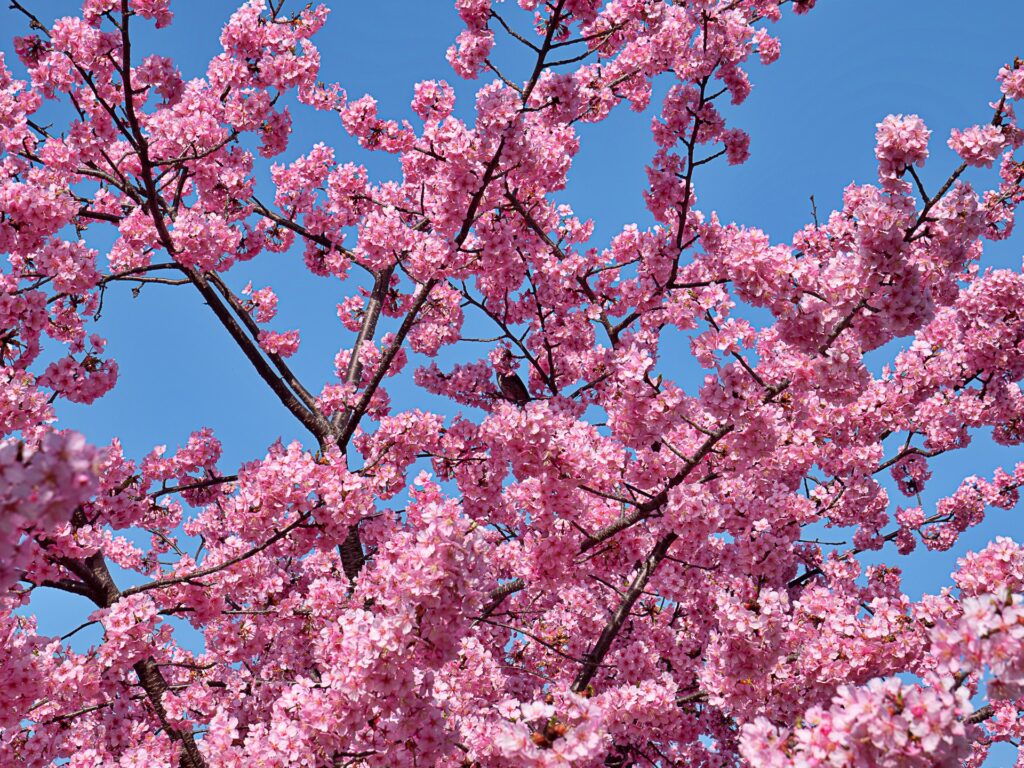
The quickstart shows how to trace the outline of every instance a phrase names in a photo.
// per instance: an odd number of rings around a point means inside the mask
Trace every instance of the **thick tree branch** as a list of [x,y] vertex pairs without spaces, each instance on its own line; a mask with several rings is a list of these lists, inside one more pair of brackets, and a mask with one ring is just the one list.
[[596,643],[586,657],[583,667],[573,681],[572,690],[577,693],[582,693],[590,683],[611,647],[634,605],[644,590],[651,577],[678,537],[675,533],[669,533],[662,537],[641,564],[622,600],[615,612],[609,620]]
[[649,500],[636,506],[633,511],[589,536],[580,546],[580,551],[585,552],[623,530],[655,514],[668,500],[670,491],[685,481],[690,474],[711,451],[719,441],[734,430],[733,424],[721,427],[709,436],[695,453],[676,474],[670,478],[663,489]]
[[[374,338],[377,326],[390,285],[391,278],[394,273],[394,266],[383,269],[376,275],[373,288],[369,297],[361,326],[354,344],[346,372],[345,383],[350,385],[357,386],[362,374],[363,367],[360,359],[360,352],[363,346]],[[340,429],[351,419],[355,408],[344,411],[336,415],[332,420],[332,424],[335,429]]]
[[520,578],[516,578],[507,582],[492,590],[488,594],[488,599],[481,611],[480,618],[488,618],[508,597],[525,588],[525,581]]
[[[301,383],[285,361],[279,354],[268,352],[266,354],[277,370],[280,378],[284,380],[309,411],[320,417],[316,420],[320,422],[319,428],[325,430],[328,426],[326,420],[319,414],[316,404],[316,399],[308,389]],[[217,273],[212,272],[207,274],[207,278],[218,290],[255,340],[258,336],[260,328],[251,315]]]
[[[205,277],[193,268],[184,267],[185,272],[225,328],[261,377],[282,403],[310,433],[318,439],[322,445],[326,443],[329,430],[326,421],[308,409],[296,396],[286,383],[274,370],[263,356],[253,340],[249,337]],[[165,246],[173,246],[168,231]],[[157,228],[166,230],[161,217],[156,216],[161,223]]]

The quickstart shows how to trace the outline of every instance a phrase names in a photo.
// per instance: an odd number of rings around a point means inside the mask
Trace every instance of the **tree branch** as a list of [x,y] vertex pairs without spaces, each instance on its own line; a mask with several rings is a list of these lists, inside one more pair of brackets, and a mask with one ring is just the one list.
[[613,642],[620,631],[633,606],[644,590],[651,577],[678,537],[676,533],[669,533],[661,538],[650,553],[641,564],[621,603],[606,625],[595,645],[586,656],[584,665],[574,680],[571,689],[576,693],[581,693],[587,688],[610,649]]
[[204,577],[226,569],[258,554],[285,538],[293,530],[301,525],[310,518],[311,512],[305,512],[294,521],[284,528],[276,532],[265,541],[241,554],[219,564],[178,576],[160,579],[127,589],[122,592],[122,596],[128,596],[177,584],[192,582]]

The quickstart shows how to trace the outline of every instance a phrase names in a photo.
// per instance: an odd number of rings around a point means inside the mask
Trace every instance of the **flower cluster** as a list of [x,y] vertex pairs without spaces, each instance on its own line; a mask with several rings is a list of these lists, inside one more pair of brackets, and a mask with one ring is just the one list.
[[[780,57],[774,22],[813,9],[814,0],[556,0],[456,0],[461,29],[447,56],[456,76],[480,80],[471,101],[456,109],[456,89],[440,78],[411,83],[411,119],[388,116],[386,102],[323,81],[315,36],[328,20],[327,8],[246,0],[221,29],[217,54],[201,69],[146,52],[138,30],[175,23],[169,0],[85,0],[80,16],[31,19],[11,67],[0,57],[0,552],[0,765],[335,766],[382,768],[659,765],[844,766],[980,765],[990,744],[1024,738],[1024,549],[1005,538],[961,559],[952,588],[914,600],[901,584],[899,556],[961,547],[964,532],[1018,503],[1024,464],[951,479],[944,463],[982,434],[1007,447],[1024,443],[1024,274],[986,260],[987,242],[1009,238],[1024,192],[1023,135],[1014,110],[1024,93],[1020,61],[999,70],[989,123],[954,131],[948,143],[960,158],[939,185],[920,177],[932,134],[918,115],[888,115],[874,129],[878,182],[849,185],[838,203],[784,241],[701,208],[706,165],[742,165],[753,150],[740,107],[751,93],[752,68]],[[96,330],[111,292],[186,294],[242,352],[239,376],[263,383],[296,428],[271,445],[230,449],[197,424],[183,445],[137,457],[118,438],[100,450],[54,424],[64,405],[115,396],[119,369]],[[652,222],[624,225],[608,239],[571,195],[575,163],[597,124],[628,108],[644,113],[652,141],[643,196]],[[261,267],[291,259],[338,313],[334,360],[294,360],[307,328],[272,329],[295,294]],[[57,638],[42,637],[32,616],[45,589],[88,604],[89,621]],[[353,139],[345,145],[292,146],[309,110],[321,110]],[[393,155],[382,181],[370,152]]]
[[882,180],[899,178],[912,166],[923,166],[928,156],[928,144],[930,133],[922,119],[918,115],[902,116],[891,115],[877,125],[875,157],[879,160],[879,175]]

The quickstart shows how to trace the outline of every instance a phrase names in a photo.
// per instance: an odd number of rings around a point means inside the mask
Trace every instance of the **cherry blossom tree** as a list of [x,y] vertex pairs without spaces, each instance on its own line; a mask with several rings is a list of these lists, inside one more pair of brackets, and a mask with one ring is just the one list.
[[[243,766],[980,766],[992,744],[1024,737],[1024,547],[1004,537],[961,559],[951,587],[914,601],[901,589],[900,559],[916,549],[947,550],[990,509],[1016,505],[1024,463],[963,482],[935,505],[920,502],[934,456],[964,450],[981,429],[1006,446],[1024,441],[1024,273],[983,266],[984,242],[1007,238],[1024,191],[1015,103],[1024,98],[1024,67],[1015,58],[992,78],[990,123],[954,130],[947,143],[962,159],[933,190],[918,174],[937,138],[916,115],[891,115],[877,126],[878,183],[846,188],[841,207],[781,243],[697,207],[702,166],[746,160],[749,136],[722,113],[749,95],[748,68],[780,56],[771,28],[782,14],[812,12],[813,0],[457,0],[464,28],[446,56],[458,77],[480,80],[471,121],[456,118],[454,88],[438,80],[415,84],[416,125],[378,115],[377,103],[317,79],[327,8],[248,0],[229,20],[202,78],[185,81],[174,62],[132,45],[139,26],[173,24],[169,0],[85,0],[79,17],[47,21],[16,0],[18,63],[0,61],[0,368],[0,588],[0,765],[239,767]],[[56,423],[55,400],[89,404],[115,388],[119,366],[105,354],[99,310],[104,293],[153,282],[196,293],[251,365],[236,375],[266,386],[294,419],[295,432],[240,467],[222,467],[219,439],[201,426],[175,451],[128,457],[118,441],[99,447]],[[622,109],[649,109],[658,92],[645,200],[655,223],[596,243],[592,226],[559,198],[587,127]],[[339,349],[330,381],[302,381],[288,361],[301,345],[300,330],[275,327],[275,289],[240,285],[235,264],[300,251],[306,268],[337,290]],[[258,179],[258,159],[280,156],[301,110],[331,112],[364,149],[396,155],[400,178],[380,181],[321,143]],[[37,632],[32,599],[44,589],[90,604],[103,641],[87,650]],[[405,380],[454,404],[441,414],[396,407],[387,391]],[[664,362],[687,349],[704,372],[700,386],[672,378]],[[851,543],[832,547],[804,536],[825,526],[851,530]],[[968,168],[995,166],[984,188],[967,182]],[[864,567],[858,554],[877,550],[894,565]],[[438,353],[455,345],[471,362],[448,365]],[[871,351],[890,361],[879,374],[864,363]],[[180,638],[181,621],[201,634],[202,643]]]

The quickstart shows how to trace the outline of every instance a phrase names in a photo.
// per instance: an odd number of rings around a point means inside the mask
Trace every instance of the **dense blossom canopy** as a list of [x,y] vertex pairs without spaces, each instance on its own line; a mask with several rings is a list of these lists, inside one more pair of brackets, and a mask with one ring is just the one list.
[[[876,549],[892,563],[916,549],[947,550],[990,509],[1016,506],[1024,464],[969,478],[934,506],[920,502],[934,456],[964,449],[982,428],[1006,446],[1024,441],[1024,273],[983,267],[983,243],[1008,237],[1024,193],[1015,106],[1024,96],[1024,69],[1016,59],[992,75],[991,121],[934,137],[918,115],[891,115],[877,126],[878,183],[846,188],[841,208],[807,225],[787,243],[700,211],[696,192],[702,165],[745,162],[749,136],[730,121],[750,91],[747,69],[780,56],[771,26],[782,14],[811,12],[814,0],[491,0],[456,0],[464,28],[446,55],[455,74],[481,82],[470,121],[455,116],[455,89],[438,80],[410,88],[416,125],[379,115],[377,101],[320,81],[316,35],[329,17],[325,6],[289,9],[282,0],[248,0],[229,20],[202,78],[185,81],[174,61],[133,48],[133,30],[174,24],[169,0],[85,0],[79,17],[47,21],[16,0],[27,33],[14,44],[21,63],[0,60],[0,325],[0,764],[26,766],[465,766],[980,766],[992,743],[1024,738],[1024,547],[1004,537],[961,559],[951,587],[916,601],[904,594],[898,567],[862,567],[857,554]],[[222,467],[219,439],[199,424],[185,446],[130,458],[118,442],[98,447],[55,423],[54,401],[91,404],[117,385],[98,317],[104,291],[162,282],[195,292],[252,365],[237,374],[264,383],[295,419],[295,432],[241,467]],[[560,195],[587,127],[622,109],[646,110],[658,92],[645,200],[655,224],[627,227],[604,245]],[[288,363],[304,337],[274,322],[279,303],[273,287],[242,285],[232,266],[282,251],[302,251],[305,267],[337,288],[340,348],[327,383],[302,382]],[[400,178],[383,182],[321,143],[261,177],[259,159],[281,155],[302,109],[336,113],[338,130],[400,160]],[[89,649],[37,632],[32,598],[41,590],[61,590],[92,605],[103,640]],[[397,409],[387,391],[396,375],[454,403],[443,414]],[[962,160],[940,187],[928,190],[916,171],[944,139]],[[674,379],[663,363],[687,348],[705,373],[700,386]],[[851,530],[851,543],[831,548],[804,536],[827,525]],[[966,182],[969,167],[990,168],[986,189]],[[864,355],[880,348],[890,362],[878,374]],[[188,622],[202,638],[182,640],[173,622]],[[437,355],[452,344],[464,350],[459,365]]]

